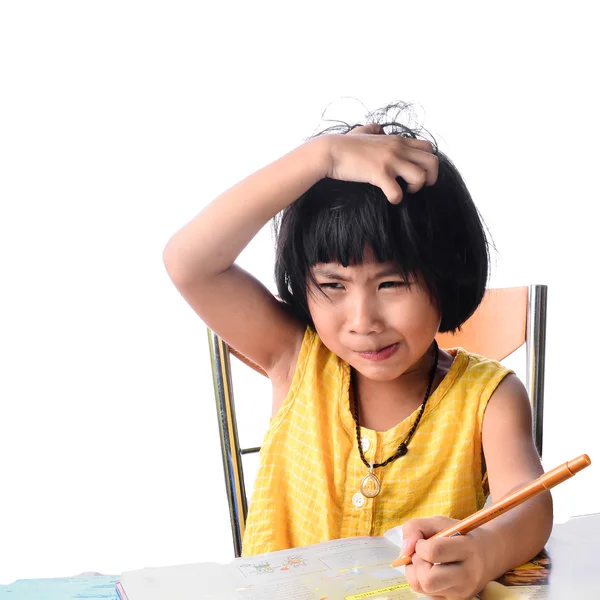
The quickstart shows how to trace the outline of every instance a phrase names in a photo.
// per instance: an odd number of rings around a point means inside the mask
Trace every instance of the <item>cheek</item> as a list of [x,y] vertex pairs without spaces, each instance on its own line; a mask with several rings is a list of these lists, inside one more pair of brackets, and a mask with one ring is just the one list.
[[335,308],[337,304],[333,302],[319,290],[309,291],[307,295],[307,306],[314,322],[319,321],[324,321],[335,314]]
[[418,294],[406,298],[400,303],[388,305],[386,312],[386,318],[389,323],[408,333],[413,332],[423,334],[424,330],[437,333],[441,321],[441,317],[438,310],[431,302],[428,296],[424,294]]
[[332,306],[328,303],[327,299],[309,299],[308,306],[315,329],[322,341],[326,342],[335,338],[341,327],[340,317],[339,312],[332,310]]
[[338,319],[335,311],[328,310],[319,303],[315,303],[313,304],[309,303],[309,308],[312,320],[318,333],[329,331],[332,331],[339,327]]

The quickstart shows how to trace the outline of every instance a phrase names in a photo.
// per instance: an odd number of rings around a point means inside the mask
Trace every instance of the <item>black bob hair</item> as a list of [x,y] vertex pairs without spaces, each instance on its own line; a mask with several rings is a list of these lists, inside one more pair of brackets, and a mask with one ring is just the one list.
[[[391,204],[379,187],[369,184],[343,181],[326,178],[321,180],[279,214],[275,222],[276,246],[275,278],[279,296],[294,315],[308,325],[314,327],[308,306],[309,281],[314,281],[310,268],[318,263],[337,262],[345,267],[362,263],[365,247],[371,247],[378,262],[396,262],[400,272],[407,280],[416,278],[425,285],[431,299],[441,314],[440,332],[456,331],[470,317],[482,300],[488,279],[489,249],[483,222],[460,174],[448,157],[438,150],[435,140],[428,136],[439,162],[439,174],[436,183],[413,194],[406,193],[406,183],[398,177],[404,192],[402,201],[396,205]],[[371,114],[367,122],[378,122],[386,134],[423,139],[423,129],[411,129],[395,120],[388,122],[382,121],[393,107],[402,112],[408,105],[392,105]],[[344,123],[320,133],[346,133],[355,127]]]

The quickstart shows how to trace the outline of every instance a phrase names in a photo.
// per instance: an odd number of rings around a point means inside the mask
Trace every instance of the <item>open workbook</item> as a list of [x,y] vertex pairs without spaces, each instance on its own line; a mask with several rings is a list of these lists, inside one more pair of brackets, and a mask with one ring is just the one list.
[[389,566],[398,555],[398,546],[384,537],[360,537],[332,541],[310,546],[239,559],[227,564],[206,563],[127,572],[123,574],[117,588],[122,600],[215,600],[235,599],[240,600],[319,600],[341,598],[352,600],[369,598],[377,593],[385,593],[388,599],[416,598],[405,578],[403,568],[395,569]]
[[[116,587],[121,600],[360,600],[374,598],[378,600],[409,600],[422,597],[412,591],[406,579],[403,567],[394,569],[390,566],[399,553],[399,533],[392,529],[383,537],[361,537],[330,541],[315,545],[233,560],[229,564],[206,563],[157,568],[149,568],[123,573]],[[536,585],[508,595],[483,594],[482,598],[546,598],[544,587]],[[535,572],[536,564],[526,566]]]

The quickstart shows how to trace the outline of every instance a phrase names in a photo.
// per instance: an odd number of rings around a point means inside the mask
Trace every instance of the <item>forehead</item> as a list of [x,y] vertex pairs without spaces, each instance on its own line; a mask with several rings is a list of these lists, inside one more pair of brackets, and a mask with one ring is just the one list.
[[394,262],[381,262],[373,260],[374,261],[364,261],[361,263],[350,265],[346,267],[337,262],[318,263],[311,268],[313,275],[330,276],[341,276],[353,274],[361,274],[369,276],[378,277],[393,275],[397,275],[401,273],[400,267]]
[[314,272],[325,270],[341,270],[358,269],[362,270],[366,269],[379,270],[383,269],[395,271],[399,271],[399,266],[393,261],[378,261],[373,249],[369,246],[365,246],[362,253],[362,260],[346,266],[337,261],[319,262],[312,266],[313,273]]

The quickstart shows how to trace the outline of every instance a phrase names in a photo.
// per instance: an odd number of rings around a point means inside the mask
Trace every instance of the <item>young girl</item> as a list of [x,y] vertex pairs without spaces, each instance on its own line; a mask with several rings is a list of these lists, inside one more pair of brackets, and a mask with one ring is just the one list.
[[[497,363],[458,349],[446,352],[436,347],[436,333],[455,330],[475,311],[485,291],[489,252],[480,218],[460,175],[446,156],[400,123],[384,123],[385,110],[375,114],[378,122],[317,136],[222,194],[170,240],[163,254],[168,273],[183,296],[208,326],[267,373],[273,386],[273,418],[265,438],[243,546],[245,556],[350,536],[378,535],[403,523],[403,553],[413,556],[405,574],[414,590],[435,598],[468,599],[507,570],[532,558],[544,545],[552,528],[551,495],[541,495],[463,537],[429,540],[432,535],[481,508],[489,491],[494,501],[543,473],[531,433],[531,409],[526,391],[515,375]],[[280,301],[233,261],[260,229],[279,212],[276,275]]]

